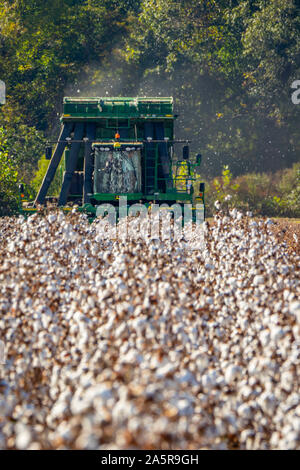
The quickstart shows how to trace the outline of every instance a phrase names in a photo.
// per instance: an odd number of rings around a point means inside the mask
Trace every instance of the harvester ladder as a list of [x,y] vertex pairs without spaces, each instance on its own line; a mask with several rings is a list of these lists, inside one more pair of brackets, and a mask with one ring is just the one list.
[[[158,167],[159,163],[158,152],[158,147],[156,144],[154,148],[149,148],[147,144],[145,147],[145,190],[147,194],[151,191],[158,191]],[[150,144],[153,146],[155,144]]]

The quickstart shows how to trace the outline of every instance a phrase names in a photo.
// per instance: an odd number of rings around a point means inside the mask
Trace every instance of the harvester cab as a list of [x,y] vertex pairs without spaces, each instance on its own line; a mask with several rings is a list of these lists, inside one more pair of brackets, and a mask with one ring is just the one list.
[[[162,202],[170,204],[199,203],[204,205],[204,184],[196,185],[199,175],[200,155],[194,162],[190,161],[188,141],[174,140],[174,125],[173,98],[71,98],[65,97],[63,105],[63,113],[61,117],[61,132],[57,142],[49,143],[46,149],[46,158],[50,162],[43,181],[35,200],[34,206],[44,205],[47,200],[47,194],[56,172],[60,167],[61,177],[61,188],[57,203],[59,207],[69,207],[73,204],[92,217],[96,215],[98,206],[103,202],[112,204],[117,206],[120,196],[126,196],[128,205],[140,202],[149,205]],[[174,149],[177,144],[183,145],[182,158],[176,158]],[[55,144],[54,153],[52,148],[51,144]]]

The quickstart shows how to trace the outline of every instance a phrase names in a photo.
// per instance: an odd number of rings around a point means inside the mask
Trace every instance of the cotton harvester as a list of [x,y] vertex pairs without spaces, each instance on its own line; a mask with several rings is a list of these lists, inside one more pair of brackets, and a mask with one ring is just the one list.
[[[199,184],[197,190],[195,184],[202,155],[198,155],[193,163],[189,159],[189,141],[174,140],[174,121],[176,117],[173,112],[173,98],[64,98],[61,132],[53,153],[51,145],[46,148],[46,157],[50,162],[33,207],[23,204],[22,213],[34,211],[38,205],[44,205],[47,201],[47,193],[59,166],[61,173],[61,188],[57,203],[59,207],[67,208],[75,204],[79,211],[86,212],[91,218],[96,216],[98,205],[108,203],[117,206],[120,196],[126,196],[128,205],[142,203],[149,207],[153,203],[204,204],[204,183]],[[175,158],[174,148],[176,144],[183,144],[183,155],[181,159]]]

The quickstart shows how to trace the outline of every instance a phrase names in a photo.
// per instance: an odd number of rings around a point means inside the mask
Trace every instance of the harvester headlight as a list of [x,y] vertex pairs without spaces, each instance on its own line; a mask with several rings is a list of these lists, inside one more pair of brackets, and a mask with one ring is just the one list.
[[131,147],[126,147],[126,151],[128,152],[133,149],[129,148]]

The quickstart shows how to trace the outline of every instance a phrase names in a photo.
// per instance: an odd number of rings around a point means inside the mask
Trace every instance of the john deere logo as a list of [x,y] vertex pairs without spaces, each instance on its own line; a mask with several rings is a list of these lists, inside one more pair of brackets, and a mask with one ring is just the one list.
[[6,87],[4,82],[0,80],[0,104],[5,104],[6,100]]

